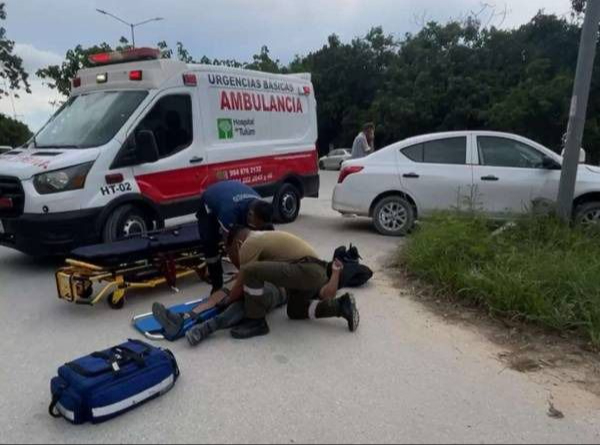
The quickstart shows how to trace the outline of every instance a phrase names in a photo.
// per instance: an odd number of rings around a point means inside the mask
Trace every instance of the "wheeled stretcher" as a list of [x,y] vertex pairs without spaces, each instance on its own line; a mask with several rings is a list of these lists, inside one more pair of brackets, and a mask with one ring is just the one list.
[[197,224],[187,225],[113,243],[90,246],[73,251],[65,266],[55,273],[59,299],[78,304],[95,305],[105,298],[113,309],[121,309],[124,305],[127,292],[132,289],[152,288],[166,284],[176,291],[177,280],[195,274],[201,278],[205,276],[206,265]]

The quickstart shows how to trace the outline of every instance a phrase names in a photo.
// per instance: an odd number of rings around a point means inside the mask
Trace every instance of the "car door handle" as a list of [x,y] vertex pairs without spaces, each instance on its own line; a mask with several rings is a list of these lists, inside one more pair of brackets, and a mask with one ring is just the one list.
[[195,157],[190,160],[190,164],[195,164],[202,163],[204,160],[204,158],[200,157]]
[[493,175],[488,175],[490,176],[485,176],[480,179],[483,181],[497,181],[501,180],[497,177]]
[[407,173],[409,174],[404,174],[403,177],[406,178],[417,179],[421,176],[415,173]]

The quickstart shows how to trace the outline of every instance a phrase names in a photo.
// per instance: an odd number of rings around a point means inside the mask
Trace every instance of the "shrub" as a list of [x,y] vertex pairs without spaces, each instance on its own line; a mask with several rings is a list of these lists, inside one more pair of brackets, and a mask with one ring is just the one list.
[[571,227],[552,217],[527,217],[499,230],[484,219],[477,216],[454,213],[439,215],[423,223],[409,240],[401,255],[402,261],[410,273],[434,286],[439,290],[481,305],[493,312],[534,322],[559,330],[582,330],[595,344],[600,344],[600,231]]

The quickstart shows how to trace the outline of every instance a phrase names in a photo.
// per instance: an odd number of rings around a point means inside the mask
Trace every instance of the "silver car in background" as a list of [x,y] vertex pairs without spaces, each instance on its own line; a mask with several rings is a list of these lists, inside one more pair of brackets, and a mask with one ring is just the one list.
[[320,169],[325,170],[340,170],[343,163],[346,161],[351,159],[351,149],[335,149],[326,156],[321,158],[319,164]]

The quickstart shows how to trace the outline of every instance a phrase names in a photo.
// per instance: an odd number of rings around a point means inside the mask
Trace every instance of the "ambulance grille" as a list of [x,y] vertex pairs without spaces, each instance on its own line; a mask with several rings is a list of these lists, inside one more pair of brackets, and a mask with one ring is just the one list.
[[12,200],[12,208],[4,208],[0,207],[0,218],[12,218],[21,216],[23,214],[25,202],[25,196],[23,188],[19,179],[17,178],[0,176],[0,199],[4,198],[8,198]]

